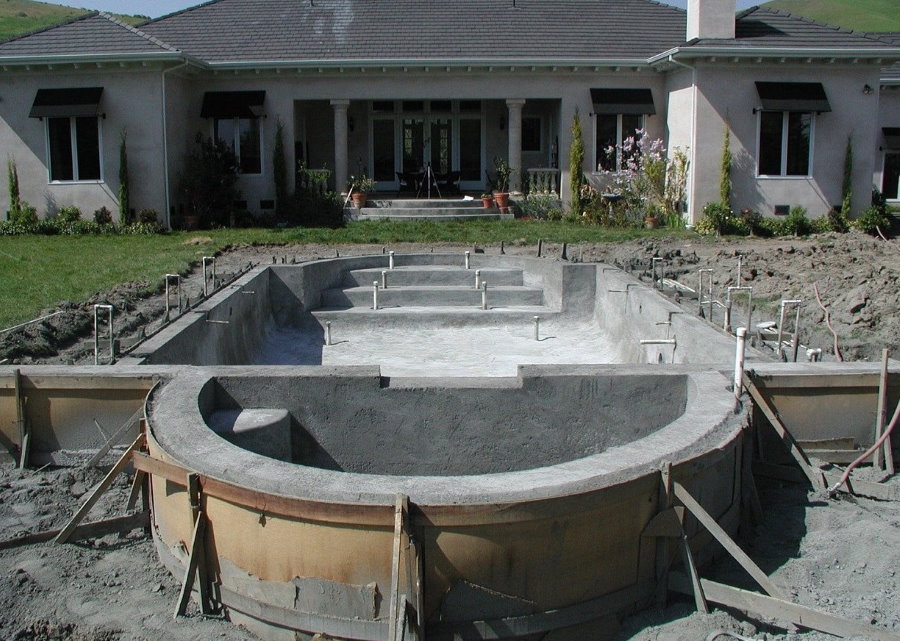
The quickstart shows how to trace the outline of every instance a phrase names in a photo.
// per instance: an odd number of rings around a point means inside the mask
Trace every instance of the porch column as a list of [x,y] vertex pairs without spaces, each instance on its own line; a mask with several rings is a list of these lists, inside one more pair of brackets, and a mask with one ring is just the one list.
[[347,116],[350,100],[330,100],[334,112],[335,164],[335,192],[340,193],[345,192],[348,179],[348,166],[349,162],[348,145],[348,120]]
[[522,99],[507,99],[506,103],[508,110],[508,156],[511,172],[509,188],[509,192],[521,192],[522,156],[521,152],[522,146],[522,110],[526,101]]

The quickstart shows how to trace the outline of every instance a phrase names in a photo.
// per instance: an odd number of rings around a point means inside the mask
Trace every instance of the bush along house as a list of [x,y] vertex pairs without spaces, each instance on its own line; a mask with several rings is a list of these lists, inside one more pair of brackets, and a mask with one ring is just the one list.
[[66,206],[118,209],[122,151],[127,151],[130,204],[158,211],[164,224],[179,226],[189,205],[182,181],[198,140],[218,140],[235,154],[239,207],[257,215],[273,211],[285,190],[276,189],[274,153],[282,148],[287,168],[325,169],[329,187],[341,193],[353,177],[366,175],[379,193],[415,192],[411,179],[429,168],[454,190],[477,194],[496,182],[495,159],[510,167],[509,191],[517,193],[537,184],[571,201],[568,158],[576,113],[584,130],[584,174],[615,170],[624,157],[606,152],[641,130],[669,150],[682,149],[691,164],[682,208],[687,222],[697,221],[706,203],[717,201],[726,131],[731,153],[732,205],[774,216],[801,205],[815,218],[842,204],[847,145],[852,149],[852,212],[868,206],[874,180],[896,199],[900,125],[896,97],[900,43],[895,39],[843,30],[773,10],[754,8],[735,14],[735,0],[691,0],[686,11],[644,0],[458,0],[448,4],[410,0],[216,0],[132,27],[100,12],[0,44],[0,145],[17,170],[21,196],[44,217]]

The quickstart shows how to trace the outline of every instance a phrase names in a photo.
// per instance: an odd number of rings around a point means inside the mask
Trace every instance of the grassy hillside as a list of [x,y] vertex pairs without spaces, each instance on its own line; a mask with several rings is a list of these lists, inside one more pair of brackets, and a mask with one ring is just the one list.
[[[15,36],[27,33],[60,23],[85,14],[88,10],[30,0],[0,0],[0,40],[5,40]],[[118,16],[124,21],[135,24],[146,18],[130,16]]]
[[764,4],[765,7],[784,10],[802,16],[826,23],[859,31],[900,32],[900,3],[896,0],[774,0]]

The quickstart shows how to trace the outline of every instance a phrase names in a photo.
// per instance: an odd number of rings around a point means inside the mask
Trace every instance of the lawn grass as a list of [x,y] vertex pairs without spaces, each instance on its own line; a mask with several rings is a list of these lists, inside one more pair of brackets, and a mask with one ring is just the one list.
[[[0,329],[35,318],[63,301],[82,302],[95,293],[108,290],[121,283],[146,281],[154,287],[160,283],[164,274],[182,272],[206,255],[229,246],[302,243],[341,244],[392,244],[400,242],[486,244],[522,242],[535,243],[540,239],[550,242],[591,243],[623,241],[646,236],[657,236],[690,233],[668,230],[624,230],[541,221],[486,221],[451,223],[404,222],[358,222],[339,229],[314,228],[270,229],[230,229],[196,232],[182,232],[153,236],[26,236],[0,237]],[[209,237],[213,242],[200,246],[185,243],[188,239],[197,236]]]

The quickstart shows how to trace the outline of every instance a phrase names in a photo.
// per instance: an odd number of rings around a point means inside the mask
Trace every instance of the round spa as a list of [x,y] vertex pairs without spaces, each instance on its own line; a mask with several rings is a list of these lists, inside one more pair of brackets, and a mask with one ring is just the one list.
[[[266,639],[295,639],[297,632],[353,639],[539,637],[554,630],[585,625],[609,626],[616,616],[652,603],[660,566],[675,548],[646,530],[650,521],[667,509],[660,471],[671,464],[672,474],[730,533],[736,529],[740,507],[741,427],[726,380],[718,372],[697,367],[611,366],[521,366],[517,377],[485,379],[387,379],[374,367],[189,368],[181,371],[154,391],[147,404],[149,454],[159,461],[150,482],[154,535],[159,555],[172,572],[183,577],[191,549],[204,568],[212,600],[234,619]],[[186,478],[195,473],[205,531],[193,542],[194,524]],[[684,525],[701,562],[708,540],[690,519]]]

